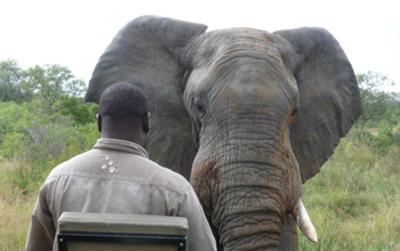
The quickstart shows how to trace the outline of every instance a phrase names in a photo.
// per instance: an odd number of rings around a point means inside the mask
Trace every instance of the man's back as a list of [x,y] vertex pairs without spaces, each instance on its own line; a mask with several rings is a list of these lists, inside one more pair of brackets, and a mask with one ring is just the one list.
[[160,166],[147,158],[146,153],[139,145],[126,141],[102,138],[98,141],[95,148],[68,161],[55,168],[49,176],[45,183],[52,192],[51,198],[52,204],[50,210],[57,213],[58,218],[63,211],[101,212],[116,213],[135,213],[169,215],[177,215],[179,207],[186,193],[190,192],[190,184],[180,175]]
[[[37,228],[30,231],[39,231],[50,232],[48,236],[53,236],[56,222],[61,213],[66,211],[85,212],[108,213],[149,214],[177,216],[182,216],[188,218],[189,226],[189,247],[193,250],[212,250],[213,238],[200,204],[190,184],[180,175],[160,166],[148,159],[146,151],[138,145],[132,142],[114,139],[100,138],[93,149],[57,166],[50,174],[43,185],[40,194],[39,199],[34,211],[34,216],[38,218]],[[191,236],[190,231],[196,234]]]

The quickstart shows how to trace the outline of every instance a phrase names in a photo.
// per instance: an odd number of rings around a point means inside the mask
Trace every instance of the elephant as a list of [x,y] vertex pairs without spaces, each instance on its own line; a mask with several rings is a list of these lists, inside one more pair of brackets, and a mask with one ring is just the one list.
[[206,25],[157,16],[142,16],[133,20],[120,30],[100,57],[91,77],[85,99],[91,102],[97,102],[103,90],[115,82],[128,82],[141,88],[148,95],[150,110],[150,132],[146,147],[152,160],[181,174],[189,180],[197,194],[218,243],[218,250],[298,250],[297,224],[309,239],[317,241],[316,232],[301,200],[301,185],[318,173],[322,165],[332,154],[340,139],[346,135],[352,125],[361,114],[360,94],[353,68],[340,45],[328,31],[322,28],[306,27],[272,32],[250,28],[235,28],[207,31]]

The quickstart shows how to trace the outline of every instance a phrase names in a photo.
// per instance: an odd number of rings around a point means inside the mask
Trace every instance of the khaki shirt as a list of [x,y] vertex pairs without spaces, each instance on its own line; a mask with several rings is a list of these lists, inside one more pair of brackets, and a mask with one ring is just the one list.
[[196,194],[191,186],[184,177],[148,159],[148,154],[143,148],[132,142],[117,139],[99,138],[93,149],[62,163],[52,170],[42,186],[35,206],[32,215],[26,246],[26,250],[38,251],[57,250],[55,238],[57,220],[63,211],[102,213],[150,214],[187,217],[189,225],[189,249],[195,251],[216,250],[216,243]]

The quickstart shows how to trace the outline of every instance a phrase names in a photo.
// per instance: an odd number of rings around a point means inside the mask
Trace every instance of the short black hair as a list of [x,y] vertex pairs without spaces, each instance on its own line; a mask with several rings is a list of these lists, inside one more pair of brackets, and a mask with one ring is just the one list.
[[144,92],[139,88],[129,83],[125,82],[120,82],[113,84],[104,90],[100,98],[99,105],[99,112],[102,117],[108,117],[112,119],[117,121],[126,120],[130,120],[134,118],[141,117],[145,116],[148,112],[148,105],[147,98]]

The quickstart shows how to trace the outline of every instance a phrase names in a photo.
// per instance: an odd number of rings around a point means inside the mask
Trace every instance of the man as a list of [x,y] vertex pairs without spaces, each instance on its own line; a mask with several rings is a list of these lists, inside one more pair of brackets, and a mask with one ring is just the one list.
[[99,130],[101,135],[93,149],[58,165],[49,175],[40,189],[39,196],[33,211],[25,250],[42,251],[56,249],[55,237],[57,220],[64,211],[107,213],[150,214],[187,217],[189,225],[189,249],[198,251],[216,250],[215,241],[198,199],[191,186],[182,176],[149,160],[147,152],[143,147],[149,129],[147,101],[143,92],[129,83],[117,83],[105,90],[100,99],[97,120]]

